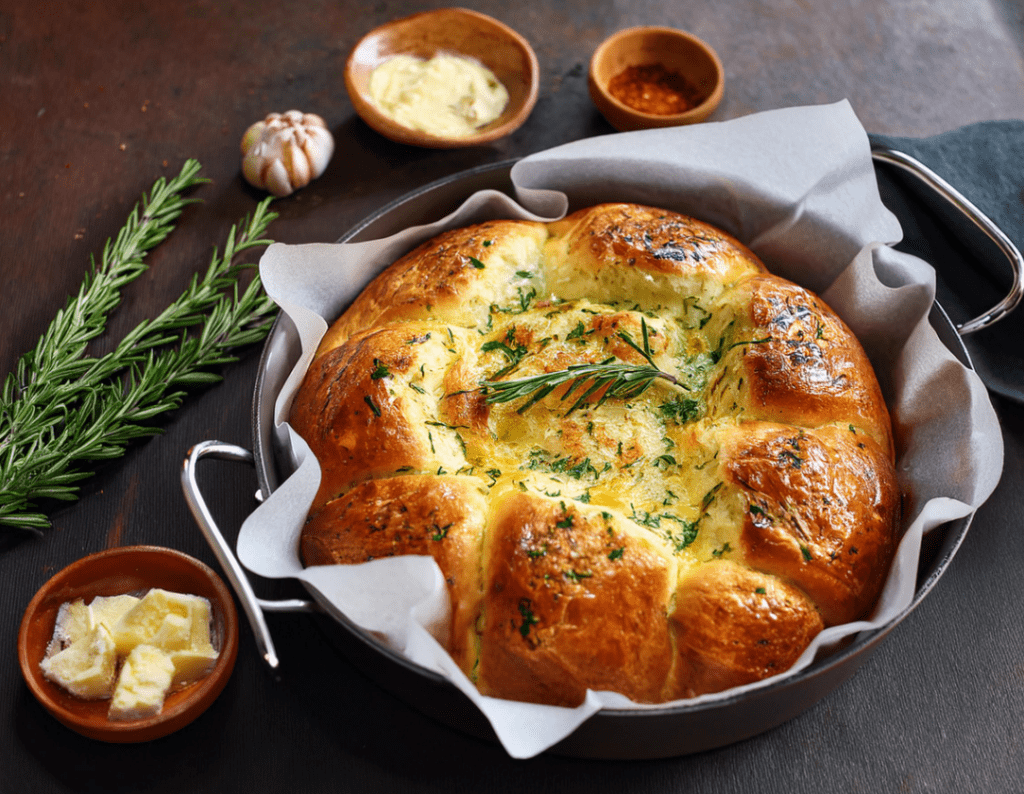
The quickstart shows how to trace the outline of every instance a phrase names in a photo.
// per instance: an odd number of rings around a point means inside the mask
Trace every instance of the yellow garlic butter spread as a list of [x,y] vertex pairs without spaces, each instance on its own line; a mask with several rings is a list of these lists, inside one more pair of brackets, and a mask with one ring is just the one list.
[[371,75],[369,88],[372,100],[381,111],[404,126],[438,136],[451,137],[465,137],[500,116],[508,102],[508,91],[490,70],[472,59],[448,54],[440,54],[426,60],[407,55],[397,55],[378,66]]

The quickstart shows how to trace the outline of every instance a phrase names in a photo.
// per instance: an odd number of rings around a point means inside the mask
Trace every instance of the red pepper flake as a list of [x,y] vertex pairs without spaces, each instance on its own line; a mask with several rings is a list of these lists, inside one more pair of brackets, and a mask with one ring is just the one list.
[[703,99],[698,89],[677,72],[668,70],[660,63],[639,66],[629,66],[609,81],[609,92],[621,102],[641,112],[658,115],[672,115],[684,112],[698,105]]

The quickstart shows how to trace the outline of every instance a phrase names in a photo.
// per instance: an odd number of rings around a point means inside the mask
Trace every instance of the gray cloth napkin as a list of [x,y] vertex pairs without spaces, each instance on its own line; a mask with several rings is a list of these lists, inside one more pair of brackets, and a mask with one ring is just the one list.
[[[875,163],[883,202],[897,215],[904,229],[904,239],[896,248],[920,257],[934,266],[937,273],[937,299],[956,324],[971,319],[997,304],[1009,291],[1012,277],[1010,267],[1002,253],[955,210],[916,179],[888,165]],[[871,144],[895,149],[915,157],[945,179],[995,222],[1019,249],[1024,249],[1024,120],[1009,120],[977,123],[924,139],[870,135]],[[978,372],[991,391],[1024,403],[1024,305],[988,329],[962,337]]]

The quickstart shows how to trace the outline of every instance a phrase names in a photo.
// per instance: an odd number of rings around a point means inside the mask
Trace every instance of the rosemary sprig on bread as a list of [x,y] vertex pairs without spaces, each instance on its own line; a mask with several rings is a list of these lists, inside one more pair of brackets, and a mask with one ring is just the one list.
[[569,365],[566,369],[543,373],[523,378],[505,381],[496,380],[507,368],[482,384],[481,389],[488,404],[508,402],[525,397],[530,397],[516,412],[522,414],[563,384],[570,386],[559,398],[564,401],[575,395],[575,400],[564,415],[570,415],[596,396],[595,408],[610,398],[632,399],[645,392],[655,380],[662,379],[688,390],[676,377],[660,369],[655,363],[649,341],[649,331],[645,320],[641,319],[642,345],[638,345],[628,333],[621,331],[616,335],[646,359],[647,364],[631,364],[622,362],[614,357],[609,357],[598,363]]

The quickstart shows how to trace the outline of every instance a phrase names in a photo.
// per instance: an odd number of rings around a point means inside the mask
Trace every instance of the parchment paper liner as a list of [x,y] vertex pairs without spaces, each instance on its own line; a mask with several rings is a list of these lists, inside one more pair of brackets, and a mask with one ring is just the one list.
[[431,557],[403,557],[377,560],[363,565],[302,568],[298,555],[298,537],[319,482],[319,466],[304,443],[286,423],[291,398],[326,327],[380,270],[416,244],[446,229],[501,216],[552,220],[573,209],[604,201],[633,201],[688,213],[724,228],[749,245],[774,272],[818,292],[855,331],[870,356],[892,411],[898,443],[898,472],[906,495],[904,535],[878,605],[870,619],[824,630],[790,671],[768,680],[690,701],[715,701],[793,674],[843,637],[884,625],[905,610],[914,597],[921,539],[932,527],[972,513],[996,487],[1002,467],[1002,440],[996,416],[981,381],[950,354],[927,323],[934,296],[934,272],[925,262],[889,248],[903,235],[897,220],[880,202],[866,134],[846,101],[831,105],[778,110],[714,124],[609,135],[569,144],[525,158],[511,170],[519,204],[497,191],[476,192],[452,215],[382,240],[344,245],[272,245],[259,263],[265,288],[292,322],[303,352],[286,380],[275,405],[277,453],[291,458],[297,469],[244,523],[238,541],[238,558],[253,572],[269,578],[296,577],[315,589],[353,621],[417,663],[445,675],[483,710],[510,756],[531,757],[559,741],[600,708],[663,708],[635,704],[616,693],[592,692],[575,710],[482,697],[435,639],[446,627],[449,605],[442,577]]

